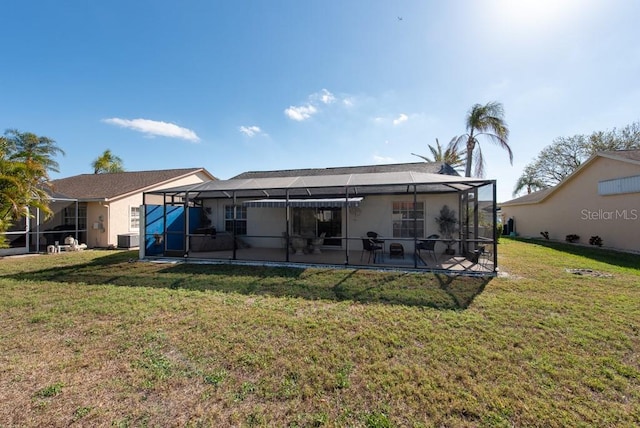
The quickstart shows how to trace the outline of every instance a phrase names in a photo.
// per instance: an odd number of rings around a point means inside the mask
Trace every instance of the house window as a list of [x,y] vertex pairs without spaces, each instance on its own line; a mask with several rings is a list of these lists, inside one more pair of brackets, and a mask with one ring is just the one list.
[[598,186],[598,194],[603,196],[630,193],[635,193],[640,192],[640,176],[632,176],[630,177],[625,177],[611,180],[599,181]]
[[[76,226],[76,209],[75,204],[64,208],[63,213],[63,224]],[[77,225],[78,230],[86,230],[87,207],[86,203],[79,203],[77,209],[78,218]]]
[[393,209],[392,213],[393,223],[393,237],[402,238],[409,238],[414,237],[414,229],[416,237],[424,237],[424,202],[417,202],[415,208],[413,202],[393,202]]
[[130,209],[130,230],[139,230],[140,224],[140,207],[138,206],[131,206]]
[[[235,235],[247,235],[247,208],[244,206],[236,206],[236,226]],[[225,231],[233,233],[234,215],[234,207],[228,204],[225,208]]]

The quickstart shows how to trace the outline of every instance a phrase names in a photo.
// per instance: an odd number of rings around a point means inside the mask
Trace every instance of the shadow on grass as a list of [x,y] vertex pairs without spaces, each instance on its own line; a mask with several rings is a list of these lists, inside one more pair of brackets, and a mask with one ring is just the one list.
[[601,248],[593,246],[589,246],[539,239],[511,238],[504,237],[503,239],[510,239],[521,242],[535,244],[573,255],[581,256],[596,261],[620,267],[636,269],[640,268],[640,255]]
[[121,286],[209,291],[317,300],[346,301],[427,307],[454,310],[465,309],[471,304],[475,297],[483,291],[490,278],[437,275],[428,273],[415,273],[396,271],[390,272],[350,269],[249,266],[223,264],[194,264],[186,263],[166,264],[138,261],[136,252],[108,253],[87,262],[51,267],[25,273],[4,276],[19,280],[48,281],[97,285],[106,284]]

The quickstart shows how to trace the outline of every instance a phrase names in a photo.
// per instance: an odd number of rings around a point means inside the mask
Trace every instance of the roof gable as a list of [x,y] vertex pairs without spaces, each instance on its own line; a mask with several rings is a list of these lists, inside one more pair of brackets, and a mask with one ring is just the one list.
[[84,174],[51,181],[53,192],[81,200],[107,200],[112,199],[135,192],[141,192],[149,188],[199,172],[203,172],[214,180],[216,178],[203,168],[187,168],[183,169],[177,169],[146,171],[94,174]]
[[557,191],[577,176],[584,170],[590,166],[597,158],[606,158],[632,164],[640,165],[640,150],[626,150],[599,152],[593,155],[579,166],[576,170],[555,186],[501,203],[500,206],[520,205],[533,204],[541,202]]

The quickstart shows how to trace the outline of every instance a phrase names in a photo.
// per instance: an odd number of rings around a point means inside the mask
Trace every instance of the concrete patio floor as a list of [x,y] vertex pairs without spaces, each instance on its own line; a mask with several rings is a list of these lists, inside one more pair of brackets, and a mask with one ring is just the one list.
[[382,255],[378,254],[375,263],[366,251],[356,250],[349,251],[347,264],[347,254],[344,250],[334,249],[324,249],[319,253],[305,253],[301,254],[289,253],[289,260],[287,261],[285,250],[276,248],[242,248],[236,250],[236,257],[234,261],[232,250],[201,252],[189,252],[186,260],[203,261],[219,261],[260,262],[281,264],[323,266],[323,265],[376,268],[383,269],[399,269],[433,271],[449,271],[456,274],[462,273],[481,274],[493,274],[493,262],[481,258],[480,263],[476,263],[460,255],[435,254],[438,260],[434,260],[433,255],[424,253],[417,260],[417,267],[412,253],[405,254],[404,257],[392,257],[387,253]]

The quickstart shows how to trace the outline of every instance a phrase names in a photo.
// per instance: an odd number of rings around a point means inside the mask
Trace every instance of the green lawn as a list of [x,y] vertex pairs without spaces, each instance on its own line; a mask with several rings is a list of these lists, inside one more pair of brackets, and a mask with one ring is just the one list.
[[[569,245],[502,239],[498,250],[503,275],[492,280],[390,272],[141,263],[134,252],[100,251],[0,259],[0,426],[287,426],[292,427],[489,426],[494,427],[639,426],[640,413],[640,257]],[[597,276],[572,274],[566,269],[592,269]]]

